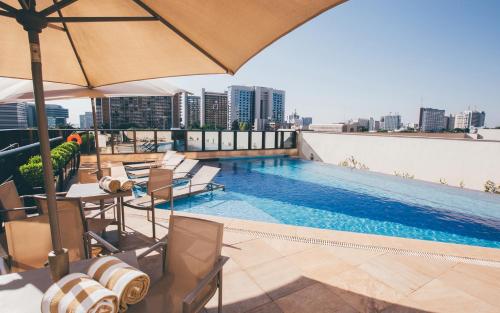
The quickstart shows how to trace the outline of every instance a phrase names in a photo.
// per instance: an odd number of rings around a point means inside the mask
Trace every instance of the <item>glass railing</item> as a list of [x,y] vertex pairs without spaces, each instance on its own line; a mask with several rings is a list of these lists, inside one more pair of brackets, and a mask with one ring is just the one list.
[[[157,130],[109,129],[100,129],[98,137],[99,148],[100,154],[156,153],[171,150],[186,152],[221,151],[238,150],[283,149],[291,149],[296,148],[296,131],[242,131],[182,130]],[[6,146],[17,143],[21,146],[39,142],[36,129],[18,129],[12,130],[0,131],[0,135],[2,146]],[[81,152],[85,154],[95,154],[94,130],[86,129],[50,129],[50,138],[61,137],[65,140],[70,134],[77,132],[82,138]]]

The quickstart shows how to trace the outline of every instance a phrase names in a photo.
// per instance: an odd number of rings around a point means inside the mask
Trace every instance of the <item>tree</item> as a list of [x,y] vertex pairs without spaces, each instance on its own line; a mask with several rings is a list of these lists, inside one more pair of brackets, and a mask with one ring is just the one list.
[[240,122],[239,124],[238,120],[233,120],[232,124],[231,125],[231,129],[234,130],[239,130],[240,128]]
[[200,129],[200,123],[198,121],[194,121],[190,126],[190,129]]

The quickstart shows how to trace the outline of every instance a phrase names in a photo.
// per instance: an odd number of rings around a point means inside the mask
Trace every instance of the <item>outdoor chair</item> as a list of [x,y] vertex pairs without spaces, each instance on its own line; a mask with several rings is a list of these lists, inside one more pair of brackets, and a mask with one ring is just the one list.
[[139,163],[125,165],[126,170],[135,170],[148,169],[152,167],[159,167],[164,163],[166,162],[178,152],[170,150],[165,152],[163,156],[161,161],[155,161]]
[[25,219],[27,216],[27,210],[35,210],[38,208],[34,206],[25,206],[25,201],[28,197],[32,197],[32,195],[26,196],[19,196],[17,189],[13,181],[11,180],[0,185],[0,206],[1,220],[5,222],[14,220]]
[[149,179],[146,186],[146,194],[145,196],[129,200],[124,202],[123,205],[132,208],[147,211],[147,219],[149,220],[151,211],[152,233],[153,238],[156,238],[155,205],[170,201],[170,206],[173,210],[172,183],[173,185],[173,171],[168,169],[158,168],[151,168],[150,171]]
[[[199,161],[200,160],[192,159],[186,159],[174,170],[173,175],[173,180],[177,180],[182,179],[189,177],[190,173],[198,163]],[[145,184],[150,179],[147,177],[143,177],[141,178],[133,179],[136,184]]]
[[163,275],[159,281],[152,285],[145,299],[138,304],[129,306],[128,313],[141,312],[196,313],[201,311],[218,290],[218,313],[222,311],[222,268],[229,258],[221,255],[223,232],[223,224],[206,220],[176,215],[170,217],[168,236],[165,241],[160,241],[137,257],[141,260],[155,250],[161,250]]
[[[173,170],[179,166],[182,162],[184,160],[185,156],[181,155],[174,155],[164,162],[159,166],[151,166],[151,168],[160,168]],[[133,177],[134,178],[147,177],[149,174],[149,168],[145,169],[137,170],[132,170],[128,172],[129,176]]]
[[[19,272],[43,267],[47,262],[48,254],[52,249],[50,227],[48,215],[47,214],[19,220],[10,221],[5,223],[6,237],[8,249],[8,258],[7,263],[10,263],[10,272]],[[88,219],[84,219],[84,213],[80,200],[66,199],[57,197],[57,212],[62,241],[62,246],[68,249],[69,259],[71,261],[81,260],[91,257],[91,241],[94,240],[100,246],[112,253],[116,253],[120,251],[103,239],[90,229]],[[41,207],[47,207],[47,197],[38,195],[35,198]]]

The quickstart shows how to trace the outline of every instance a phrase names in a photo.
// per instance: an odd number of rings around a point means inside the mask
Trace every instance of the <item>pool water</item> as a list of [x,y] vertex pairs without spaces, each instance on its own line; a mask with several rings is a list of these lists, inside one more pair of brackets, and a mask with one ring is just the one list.
[[203,164],[222,168],[215,181],[226,186],[226,191],[216,191],[209,193],[175,201],[175,210],[196,213],[268,222],[400,237],[500,248],[500,196],[477,191],[473,191],[361,170],[357,170],[316,162],[284,157],[245,159],[226,159],[221,161],[203,162]]

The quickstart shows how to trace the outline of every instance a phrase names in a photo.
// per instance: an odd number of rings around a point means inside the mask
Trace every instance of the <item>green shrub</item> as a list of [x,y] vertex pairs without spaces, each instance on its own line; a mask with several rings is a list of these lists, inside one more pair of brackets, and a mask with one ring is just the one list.
[[[43,186],[43,173],[41,157],[40,155],[35,155],[30,157],[27,163],[24,164],[19,167],[19,171],[24,180],[32,187],[36,187]],[[67,142],[59,145],[51,150],[51,156],[52,166],[54,170],[54,173],[57,173],[60,169],[64,167],[66,163],[70,161],[74,154],[78,152],[79,148],[78,144],[74,142]]]
[[32,187],[38,187],[43,186],[43,174],[42,163],[40,162],[38,163],[27,163],[23,165],[20,166],[19,170],[21,175],[26,182]]

